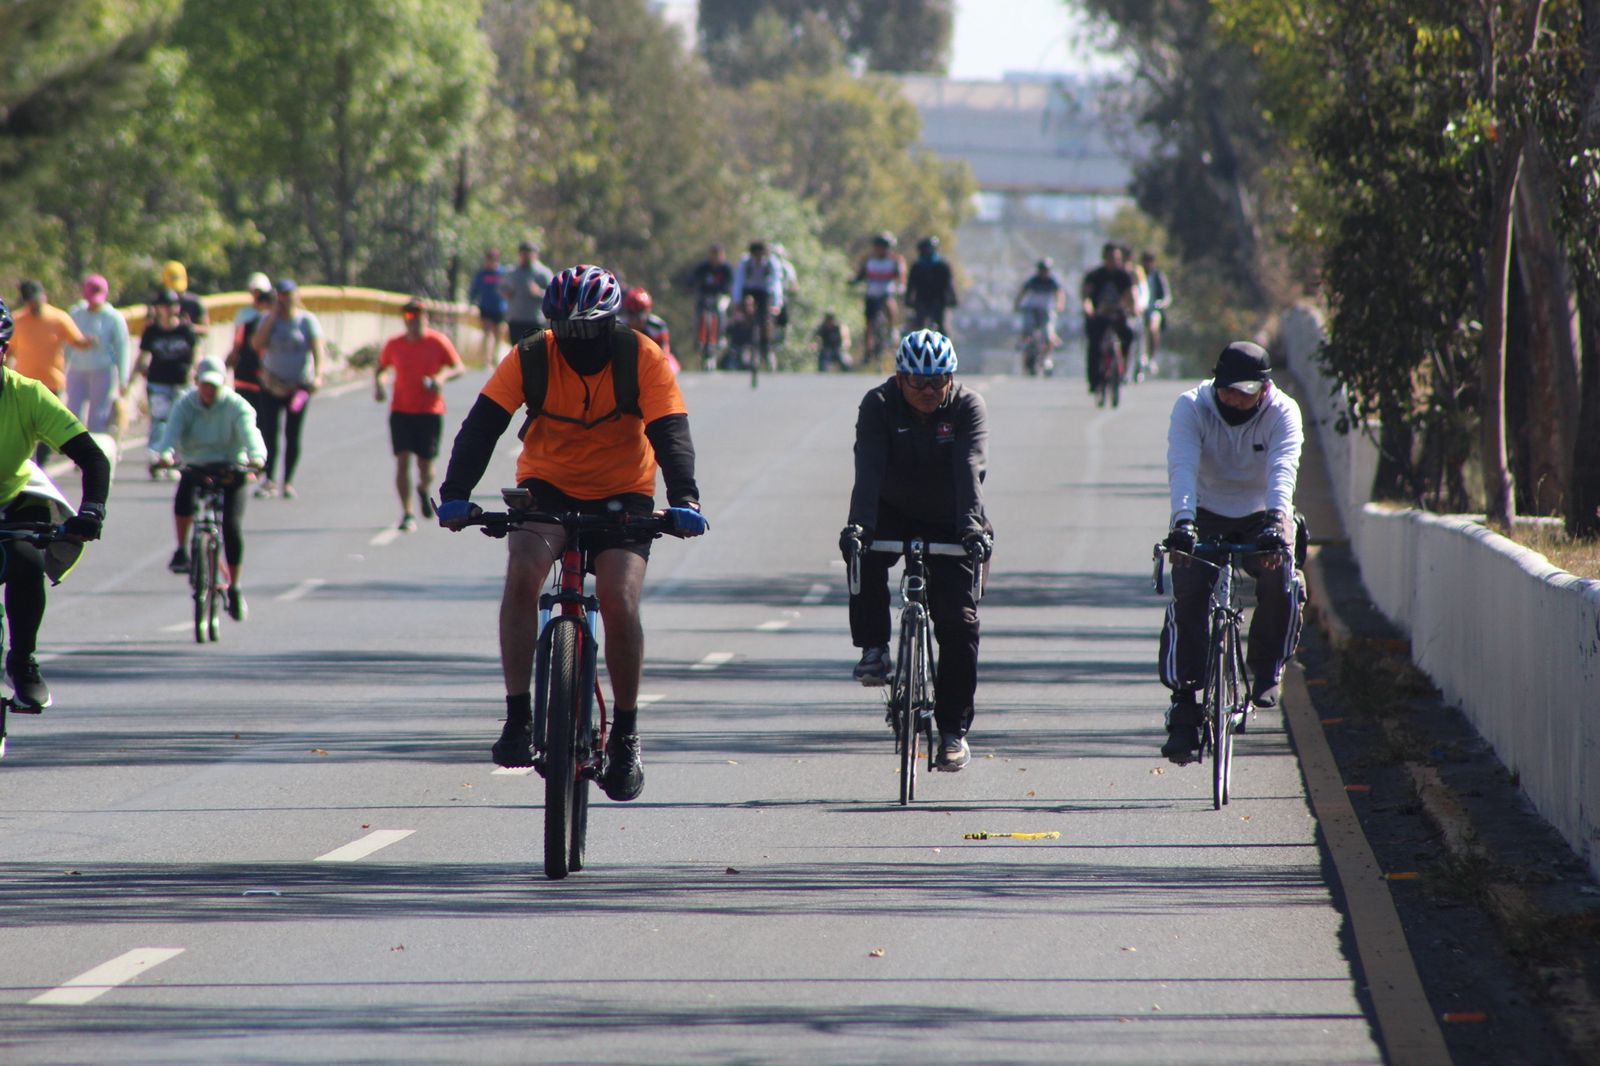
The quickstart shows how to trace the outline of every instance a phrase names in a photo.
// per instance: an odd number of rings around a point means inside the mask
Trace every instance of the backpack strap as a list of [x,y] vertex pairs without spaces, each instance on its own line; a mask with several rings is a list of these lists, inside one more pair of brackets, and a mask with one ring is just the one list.
[[548,387],[548,364],[547,331],[541,330],[524,338],[516,345],[523,382],[525,404],[530,422],[541,414]]
[[[642,418],[638,366],[640,335],[631,329],[619,326],[610,336],[613,385],[616,407],[612,412],[593,422],[588,423],[558,415],[547,416],[559,421],[570,422],[589,428],[627,415]],[[545,414],[544,403],[548,389],[549,369],[548,332],[541,331],[518,342],[517,351],[522,375],[527,418],[517,433],[523,439],[535,419]]]
[[618,412],[643,419],[639,401],[640,392],[638,368],[640,341],[640,334],[632,329],[620,328],[612,334],[612,354],[613,384]]

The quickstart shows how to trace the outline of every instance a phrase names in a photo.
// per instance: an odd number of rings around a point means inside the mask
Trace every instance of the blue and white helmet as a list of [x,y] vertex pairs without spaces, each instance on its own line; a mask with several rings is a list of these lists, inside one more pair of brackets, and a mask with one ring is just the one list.
[[563,271],[546,287],[542,307],[544,315],[549,321],[591,321],[615,316],[622,307],[622,288],[613,274],[601,267],[581,264]]
[[936,331],[924,329],[907,334],[901,342],[896,357],[896,372],[924,376],[949,375],[956,371],[958,362],[956,352],[950,338]]

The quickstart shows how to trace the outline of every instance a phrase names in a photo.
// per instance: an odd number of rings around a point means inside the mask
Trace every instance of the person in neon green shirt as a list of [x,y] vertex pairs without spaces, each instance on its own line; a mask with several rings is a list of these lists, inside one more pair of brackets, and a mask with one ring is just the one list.
[[[50,557],[17,546],[4,551],[4,602],[12,648],[4,661],[16,702],[42,710],[53,701],[35,659],[38,630],[45,614],[45,572],[58,581],[74,560],[82,543],[100,538],[110,483],[110,461],[83,426],[47,386],[5,367],[0,373],[0,522],[60,523],[73,548],[66,557],[54,552]],[[31,458],[41,442],[69,457],[82,472],[82,502],[75,513],[56,487]],[[7,351],[13,334],[13,319],[4,301],[0,299],[0,357]]]

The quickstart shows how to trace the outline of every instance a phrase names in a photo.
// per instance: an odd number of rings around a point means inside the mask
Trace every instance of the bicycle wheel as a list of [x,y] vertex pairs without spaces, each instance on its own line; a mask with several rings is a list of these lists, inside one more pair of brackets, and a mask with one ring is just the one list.
[[1110,361],[1111,370],[1110,401],[1112,408],[1120,405],[1120,390],[1125,369],[1125,363],[1119,347],[1113,349]]
[[[575,763],[578,768],[573,780],[571,830],[568,863],[569,871],[578,871],[584,868],[590,793],[590,778],[583,769],[597,763],[596,754],[595,704],[592,690],[579,702],[575,742]],[[583,663],[586,652],[580,640],[579,664]],[[586,630],[579,630],[580,638],[587,638]]]
[[207,613],[209,597],[208,583],[211,579],[211,572],[205,556],[205,541],[197,532],[190,540],[190,580],[193,602],[194,633],[196,642],[204,644],[207,640]]
[[579,687],[581,645],[578,636],[579,622],[574,618],[560,618],[551,621],[548,635],[550,642],[548,687],[546,693],[544,863],[546,876],[551,879],[563,879],[571,869],[568,851],[572,833],[577,771],[575,744],[575,721],[581,694]]
[[1209,687],[1206,711],[1207,729],[1212,736],[1213,808],[1220,810],[1229,801],[1233,730],[1232,713],[1234,704],[1231,690],[1237,690],[1233,680],[1233,663],[1230,639],[1236,639],[1230,626],[1219,633],[1213,644],[1213,668],[1215,683]]
[[221,553],[217,538],[209,535],[206,540],[207,568],[209,574],[206,613],[207,636],[209,641],[216,642],[219,638],[223,596],[221,576]]
[[901,805],[907,805],[914,799],[916,766],[916,723],[912,681],[912,644],[914,623],[907,611],[902,618],[899,644],[891,697],[891,708],[895,722],[897,751],[900,757],[899,796]]

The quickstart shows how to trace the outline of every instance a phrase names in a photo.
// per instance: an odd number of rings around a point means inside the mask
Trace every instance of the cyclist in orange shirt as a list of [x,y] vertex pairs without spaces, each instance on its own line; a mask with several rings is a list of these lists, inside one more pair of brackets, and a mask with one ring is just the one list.
[[463,373],[462,360],[447,335],[427,327],[426,309],[421,299],[413,296],[401,309],[406,331],[386,342],[374,372],[375,401],[385,401],[384,373],[392,369],[395,377],[389,417],[392,449],[396,459],[396,488],[404,511],[398,528],[409,533],[417,528],[412,508],[411,460],[416,466],[416,496],[424,519],[434,517],[430,497],[446,406],[441,390],[443,383]]
[[[486,470],[498,440],[520,407],[531,407],[516,472],[518,484],[530,490],[536,510],[651,513],[658,462],[670,505],[664,512],[680,535],[695,536],[706,532],[694,475],[694,451],[682,394],[661,349],[645,335],[617,326],[623,293],[613,273],[582,264],[562,272],[546,289],[542,310],[551,328],[526,338],[499,365],[459,430],[440,492],[439,524],[458,531],[480,509],[468,499]],[[644,779],[637,728],[637,700],[643,656],[643,634],[638,613],[649,543],[593,540],[591,561],[605,632],[605,657],[613,692],[614,719],[600,785],[612,800],[629,801],[641,794]],[[500,766],[532,766],[532,683],[539,591],[564,539],[559,526],[538,526],[509,534],[507,575],[500,610],[500,645],[508,708],[503,731],[491,754]],[[530,396],[529,383],[543,379],[543,394]]]

